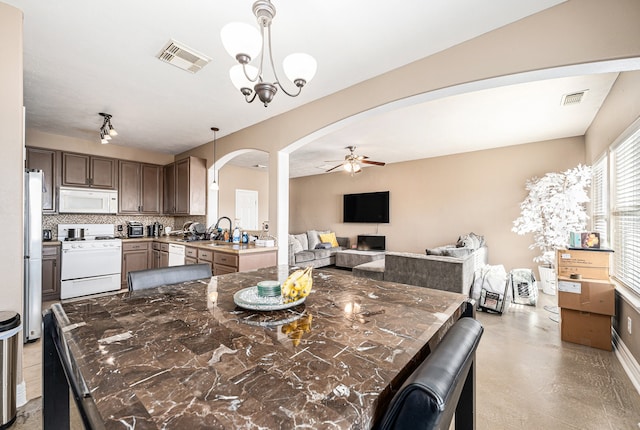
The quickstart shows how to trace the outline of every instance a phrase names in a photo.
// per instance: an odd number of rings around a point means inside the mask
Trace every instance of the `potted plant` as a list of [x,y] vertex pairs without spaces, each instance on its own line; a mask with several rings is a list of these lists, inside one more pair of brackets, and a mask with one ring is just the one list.
[[589,201],[588,192],[591,181],[591,166],[580,165],[561,173],[548,173],[541,178],[534,177],[526,182],[527,198],[520,204],[521,214],[514,222],[512,231],[520,235],[534,233],[534,241],[528,249],[538,249],[541,253],[535,257],[534,261],[541,264],[539,268],[543,291],[548,294],[555,294],[555,255],[556,249],[568,246],[570,232],[583,231],[586,227],[586,222],[588,218],[585,204]]

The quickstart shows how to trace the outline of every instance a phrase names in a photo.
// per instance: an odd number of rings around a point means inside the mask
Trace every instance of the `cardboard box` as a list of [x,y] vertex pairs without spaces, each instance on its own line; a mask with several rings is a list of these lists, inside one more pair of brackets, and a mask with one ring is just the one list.
[[561,340],[574,343],[609,351],[612,351],[611,336],[611,316],[568,309],[561,309]]
[[609,271],[611,252],[591,250],[573,250],[559,249],[557,252],[557,264],[556,264],[558,276],[569,278],[572,274],[579,275],[584,279],[609,280]]
[[615,315],[615,289],[614,285],[607,281],[591,280],[578,280],[562,278],[558,278],[558,307],[565,309],[569,309],[606,315]]

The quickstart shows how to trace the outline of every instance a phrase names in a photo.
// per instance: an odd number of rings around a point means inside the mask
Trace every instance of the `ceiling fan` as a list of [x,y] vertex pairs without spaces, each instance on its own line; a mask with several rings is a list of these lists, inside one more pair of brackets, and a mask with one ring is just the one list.
[[348,149],[351,152],[345,156],[344,162],[343,162],[325,172],[330,172],[342,166],[344,170],[352,174],[361,172],[361,164],[367,164],[379,166],[383,166],[387,163],[369,160],[367,156],[359,155],[355,154],[356,146],[349,146],[344,149]]

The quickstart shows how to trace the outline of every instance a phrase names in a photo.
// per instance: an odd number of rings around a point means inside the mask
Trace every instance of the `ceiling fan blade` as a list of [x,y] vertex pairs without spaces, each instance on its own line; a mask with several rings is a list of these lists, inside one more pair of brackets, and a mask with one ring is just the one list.
[[366,164],[368,164],[380,166],[385,166],[386,163],[382,162],[373,161],[365,160],[361,160],[361,163]]
[[326,173],[330,172],[338,168],[342,167],[342,164],[340,164],[328,170],[326,170]]

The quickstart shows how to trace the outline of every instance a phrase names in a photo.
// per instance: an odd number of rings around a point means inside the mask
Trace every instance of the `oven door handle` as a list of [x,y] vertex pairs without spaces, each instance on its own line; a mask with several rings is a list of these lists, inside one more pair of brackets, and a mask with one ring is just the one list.
[[76,253],[83,254],[91,252],[106,252],[117,251],[119,254],[121,250],[120,246],[117,248],[100,248],[78,249],[62,249],[63,253],[70,254]]
[[73,279],[71,280],[75,283],[90,282],[95,282],[96,280],[103,279],[108,279],[113,275],[102,275],[98,276],[94,276],[83,278],[79,278]]

